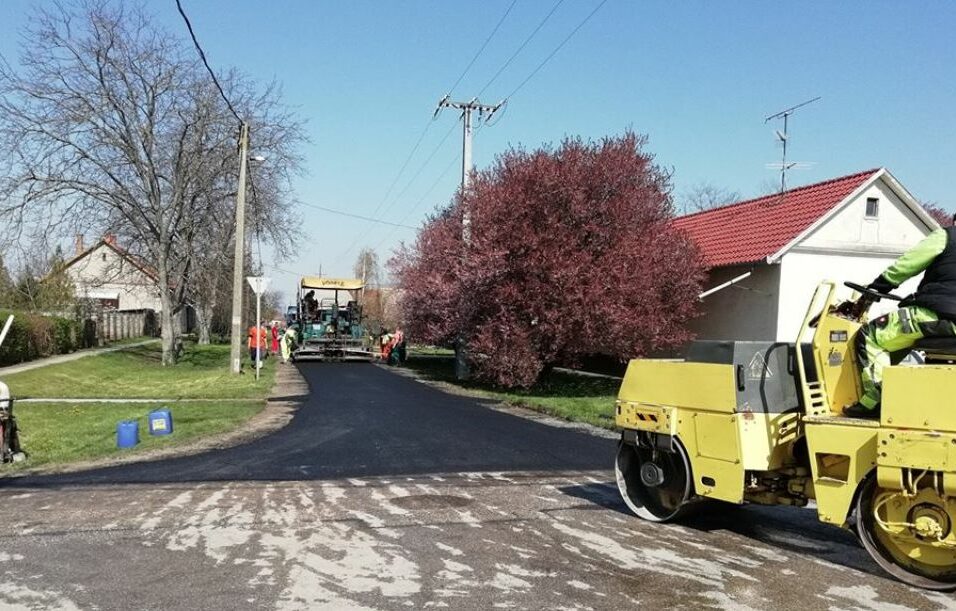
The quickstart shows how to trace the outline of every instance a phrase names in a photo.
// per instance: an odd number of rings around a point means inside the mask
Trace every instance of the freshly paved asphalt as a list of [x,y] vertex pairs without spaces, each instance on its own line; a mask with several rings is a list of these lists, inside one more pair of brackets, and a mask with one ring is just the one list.
[[67,474],[0,481],[7,525],[0,537],[0,608],[193,609],[393,609],[442,607],[456,609],[520,608],[613,609],[629,607],[755,609],[956,609],[952,597],[913,590],[884,577],[848,533],[817,523],[812,511],[780,508],[726,508],[678,525],[650,525],[627,514],[615,491],[609,469],[615,450],[615,440],[504,413],[473,399],[449,395],[407,377],[372,365],[300,364],[312,392],[286,428],[245,445],[194,456]]

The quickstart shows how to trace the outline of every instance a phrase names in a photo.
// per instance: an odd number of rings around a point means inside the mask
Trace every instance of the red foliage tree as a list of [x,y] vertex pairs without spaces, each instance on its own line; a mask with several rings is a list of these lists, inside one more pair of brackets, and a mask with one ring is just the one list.
[[942,227],[948,227],[953,225],[954,215],[941,207],[934,203],[923,203],[922,205],[925,211]]
[[[403,291],[402,309],[411,336],[434,344],[450,344],[462,332],[476,377],[506,386],[531,386],[547,366],[572,362],[584,355],[603,354],[628,358],[679,345],[691,337],[684,324],[694,315],[703,270],[697,249],[669,224],[673,216],[669,177],[644,150],[645,137],[628,133],[595,143],[569,138],[559,148],[534,151],[512,150],[500,156],[490,169],[476,173],[469,189],[423,227],[413,247],[401,249],[390,264]],[[471,211],[470,242],[462,241],[462,207]]]

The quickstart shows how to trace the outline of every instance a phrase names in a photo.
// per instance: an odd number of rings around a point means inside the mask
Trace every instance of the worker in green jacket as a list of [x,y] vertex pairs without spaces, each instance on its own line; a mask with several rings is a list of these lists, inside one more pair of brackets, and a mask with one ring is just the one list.
[[291,357],[292,353],[295,348],[296,342],[296,329],[291,325],[286,328],[281,340],[281,348],[283,363],[287,363]]
[[853,417],[878,417],[881,398],[883,368],[890,364],[890,353],[910,348],[918,339],[925,337],[956,337],[956,242],[956,227],[937,229],[900,257],[867,287],[878,292],[888,293],[910,278],[925,272],[916,292],[901,301],[899,309],[872,320],[861,328],[856,338],[856,354],[861,367],[863,395],[858,403],[844,408],[844,414]]

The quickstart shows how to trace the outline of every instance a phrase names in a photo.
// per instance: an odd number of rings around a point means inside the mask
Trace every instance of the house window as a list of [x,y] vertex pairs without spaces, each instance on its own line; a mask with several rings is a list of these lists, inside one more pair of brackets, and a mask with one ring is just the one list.
[[101,259],[104,261],[106,261],[107,257],[106,253],[104,252],[102,253],[101,254]]
[[879,198],[867,198],[866,203],[865,218],[878,218],[879,202]]

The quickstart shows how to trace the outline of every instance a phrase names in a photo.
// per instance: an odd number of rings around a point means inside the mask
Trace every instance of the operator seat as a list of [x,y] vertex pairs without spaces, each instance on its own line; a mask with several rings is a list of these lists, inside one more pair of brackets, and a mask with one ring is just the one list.
[[925,337],[918,340],[913,344],[912,349],[922,351],[925,353],[927,361],[956,361],[956,336],[952,337]]

